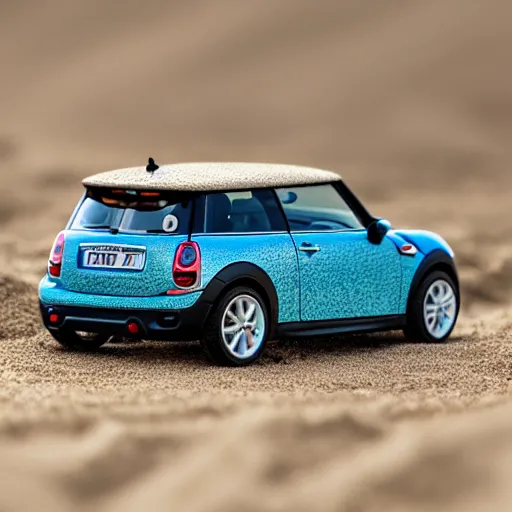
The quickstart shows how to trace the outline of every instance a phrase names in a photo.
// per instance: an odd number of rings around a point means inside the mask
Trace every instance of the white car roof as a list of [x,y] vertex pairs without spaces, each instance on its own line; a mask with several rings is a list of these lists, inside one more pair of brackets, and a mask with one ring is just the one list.
[[147,171],[145,166],[115,170],[95,175],[85,179],[82,183],[88,187],[120,188],[138,190],[208,191],[237,190],[273,187],[288,187],[302,185],[332,182],[341,180],[340,176],[333,172],[308,167],[289,165],[258,163],[182,163],[161,166],[153,173]]

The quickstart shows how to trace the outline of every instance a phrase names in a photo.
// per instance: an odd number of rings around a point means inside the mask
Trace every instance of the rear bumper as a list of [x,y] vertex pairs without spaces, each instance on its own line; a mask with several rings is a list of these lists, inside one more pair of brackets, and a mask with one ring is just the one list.
[[[57,334],[67,330],[106,333],[127,338],[169,341],[181,341],[196,340],[201,337],[203,326],[212,305],[204,301],[198,301],[195,305],[189,308],[178,310],[151,310],[105,309],[45,304],[40,302],[41,313],[44,325],[50,331]],[[135,334],[131,333],[128,326],[133,323],[137,324],[139,332]]]
[[39,295],[41,303],[56,306],[69,306],[85,308],[124,310],[161,310],[165,311],[186,309],[193,306],[203,295],[203,291],[197,291],[181,295],[146,297],[101,295],[75,292],[62,288],[58,280],[52,278],[47,275],[42,280],[39,287]]
[[[200,338],[203,326],[212,305],[213,299],[209,300],[202,291],[193,292],[182,295],[150,297],[124,297],[78,293],[61,288],[58,281],[46,276],[41,281],[39,289],[40,305],[43,322],[46,328],[54,333],[69,329],[88,332],[102,332],[123,337],[170,341],[177,340],[194,340]],[[131,334],[127,326],[135,322],[140,329],[137,335]],[[49,317],[53,314],[58,316],[58,322],[51,322]]]

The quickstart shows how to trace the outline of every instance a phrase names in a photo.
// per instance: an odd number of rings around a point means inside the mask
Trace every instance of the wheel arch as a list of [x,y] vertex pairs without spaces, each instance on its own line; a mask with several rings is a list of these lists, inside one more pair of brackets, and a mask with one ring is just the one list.
[[246,286],[255,290],[262,298],[265,303],[270,319],[269,340],[274,337],[278,320],[279,303],[277,293],[274,285],[268,274],[262,269],[254,264],[246,262],[240,262],[229,265],[222,270],[212,279],[203,292],[202,299],[210,304],[208,315],[203,321],[203,326],[208,318],[216,308],[221,298],[229,291],[239,286]]
[[432,252],[426,256],[418,268],[415,274],[410,287],[407,305],[407,312],[409,312],[412,302],[420,285],[427,275],[435,271],[442,271],[449,275],[453,280],[456,287],[456,291],[459,296],[459,305],[460,303],[460,287],[458,275],[454,261],[445,251],[439,249]]

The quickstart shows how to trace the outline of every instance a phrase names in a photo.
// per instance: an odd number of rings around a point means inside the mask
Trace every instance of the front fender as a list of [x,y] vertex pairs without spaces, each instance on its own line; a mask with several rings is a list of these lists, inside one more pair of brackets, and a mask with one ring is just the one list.
[[402,256],[402,291],[399,310],[401,314],[405,313],[409,308],[411,298],[415,295],[417,288],[428,273],[437,269],[446,271],[453,279],[456,285],[458,291],[459,286],[459,282],[454,260],[454,253],[450,246],[443,238],[436,234],[428,231],[416,230],[393,230],[389,232],[389,236],[399,248],[404,242],[413,244],[418,250],[418,254],[413,258],[406,256]]
[[406,241],[415,245],[422,254],[427,255],[436,250],[440,250],[447,254],[450,258],[454,258],[454,252],[447,242],[439,235],[433,232],[421,230],[397,230],[393,232],[402,238]]
[[409,311],[413,299],[418,288],[425,277],[431,272],[435,270],[440,270],[446,272],[453,280],[456,287],[456,292],[459,297],[459,303],[460,301],[460,288],[458,275],[453,258],[440,249],[436,249],[424,258],[417,270],[411,284],[407,304],[407,311]]

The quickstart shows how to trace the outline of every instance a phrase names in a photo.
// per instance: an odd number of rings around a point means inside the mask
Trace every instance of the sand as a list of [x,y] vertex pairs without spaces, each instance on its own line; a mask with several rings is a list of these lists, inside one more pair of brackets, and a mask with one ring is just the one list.
[[[193,511],[509,511],[512,500],[512,202],[512,132],[511,5],[505,0],[452,0],[365,2],[359,0],[167,2],[76,2],[27,0],[0,4],[0,304],[0,511],[102,511],[182,510]],[[70,353],[57,346],[43,330],[38,317],[37,288],[55,235],[64,225],[80,195],[80,178],[108,169],[145,164],[149,155],[161,162],[209,160],[267,161],[317,166],[340,172],[373,213],[388,218],[394,226],[430,229],[441,233],[455,249],[462,282],[463,308],[457,330],[447,345],[410,344],[399,333],[272,343],[259,364],[243,370],[211,367],[195,343],[109,345],[96,354]]]

